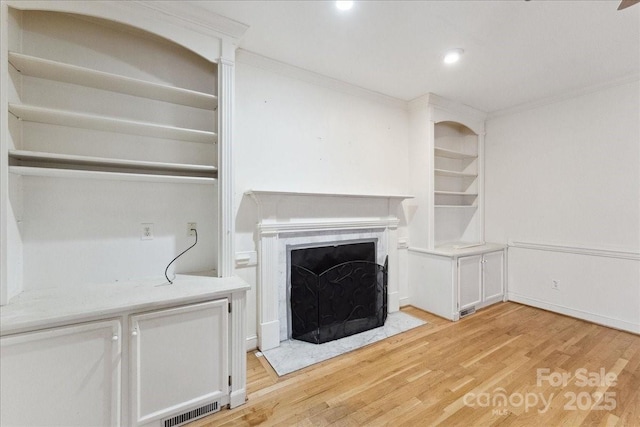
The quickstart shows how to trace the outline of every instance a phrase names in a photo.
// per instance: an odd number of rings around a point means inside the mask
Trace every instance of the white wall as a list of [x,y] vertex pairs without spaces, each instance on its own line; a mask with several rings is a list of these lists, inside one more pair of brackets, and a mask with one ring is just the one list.
[[[168,274],[204,271],[216,268],[217,250],[217,230],[215,220],[217,209],[217,189],[215,185],[153,183],[103,180],[85,180],[57,178],[23,177],[24,216],[21,220],[24,251],[24,290],[53,287],[77,286],[92,283],[100,284],[151,276],[162,277],[168,263],[178,254],[193,244],[194,238],[187,235],[187,222],[198,222],[198,244],[170,267]],[[141,240],[141,223],[153,223],[153,240]]]
[[[640,84],[635,80],[546,105],[490,119],[487,123],[486,148],[486,204],[485,231],[487,241],[535,243],[527,247],[509,248],[509,298],[515,300],[640,333],[640,176]],[[553,280],[559,281],[559,290],[551,290]]]
[[[236,66],[234,150],[234,166],[236,218],[236,251],[254,256],[255,247],[256,204],[243,193],[251,189],[290,191],[385,194],[408,194],[408,117],[404,103],[324,78],[298,69],[240,52]],[[256,335],[256,269],[253,260],[244,266],[239,266],[236,272],[253,286],[247,298],[249,337]]]

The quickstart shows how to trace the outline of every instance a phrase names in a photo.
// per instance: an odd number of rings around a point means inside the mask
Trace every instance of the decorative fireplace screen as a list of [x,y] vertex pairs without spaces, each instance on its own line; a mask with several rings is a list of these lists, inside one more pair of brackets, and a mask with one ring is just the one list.
[[387,315],[387,259],[384,266],[375,263],[375,244],[371,242],[314,248],[291,250],[291,316],[292,338],[312,343],[319,344],[355,334],[384,325]]

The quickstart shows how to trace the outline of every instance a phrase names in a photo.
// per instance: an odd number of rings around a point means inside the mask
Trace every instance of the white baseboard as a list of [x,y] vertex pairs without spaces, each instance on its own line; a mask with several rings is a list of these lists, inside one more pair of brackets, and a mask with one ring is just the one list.
[[246,389],[245,388],[238,390],[234,390],[231,392],[229,404],[230,408],[234,408],[244,404],[245,402],[246,404]]
[[626,331],[640,335],[640,324],[636,324],[626,321],[612,318],[559,305],[524,296],[509,292],[507,300],[543,309],[565,315],[588,321],[605,326]]
[[406,306],[411,305],[410,298],[408,297],[401,297],[399,300],[399,306],[402,307]]
[[246,337],[246,351],[248,352],[257,350],[258,344],[258,340],[257,336]]
[[388,294],[388,298],[387,302],[388,312],[394,312],[399,311],[400,306],[399,301],[399,293],[397,292],[391,292],[389,293]]
[[280,344],[280,324],[279,320],[274,320],[272,321],[266,322],[259,325],[259,331],[258,331],[260,339],[258,341],[258,346],[262,352],[274,348],[278,347]]

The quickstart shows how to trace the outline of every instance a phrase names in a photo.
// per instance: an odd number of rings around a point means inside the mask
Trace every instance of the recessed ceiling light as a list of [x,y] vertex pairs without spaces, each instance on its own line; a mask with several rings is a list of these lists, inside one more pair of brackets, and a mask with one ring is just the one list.
[[455,49],[451,49],[447,51],[444,57],[444,62],[447,64],[452,64],[459,61],[463,53],[463,49],[457,48]]
[[354,3],[354,1],[336,1],[336,6],[339,10],[344,11],[349,10],[353,7]]

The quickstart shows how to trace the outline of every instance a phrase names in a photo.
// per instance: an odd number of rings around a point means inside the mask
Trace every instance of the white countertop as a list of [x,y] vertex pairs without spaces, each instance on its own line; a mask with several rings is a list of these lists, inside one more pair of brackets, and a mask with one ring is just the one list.
[[445,244],[432,249],[410,248],[411,251],[423,253],[457,258],[458,257],[467,256],[502,250],[506,248],[507,244],[492,243],[486,242],[479,244],[471,244],[465,245],[464,243],[456,242],[458,243]]
[[116,317],[125,313],[143,311],[179,304],[187,304],[222,297],[233,292],[249,290],[250,286],[241,279],[236,277],[223,278],[188,275],[177,275],[173,284],[168,284],[164,277],[154,277],[133,281],[63,288],[59,287],[25,291],[10,300],[9,304],[0,307],[0,334],[4,335],[14,333],[112,317]]

